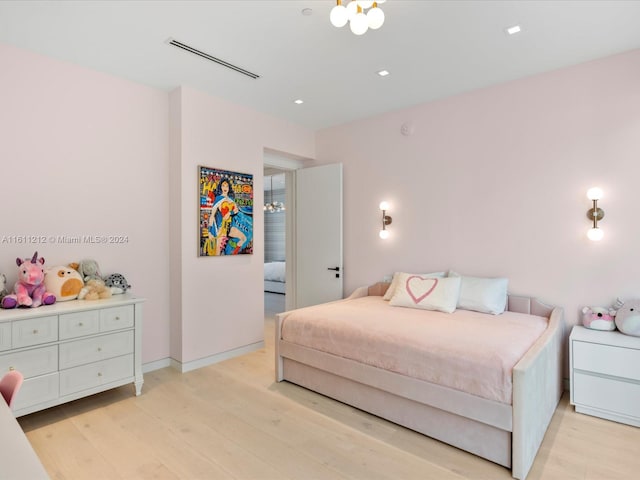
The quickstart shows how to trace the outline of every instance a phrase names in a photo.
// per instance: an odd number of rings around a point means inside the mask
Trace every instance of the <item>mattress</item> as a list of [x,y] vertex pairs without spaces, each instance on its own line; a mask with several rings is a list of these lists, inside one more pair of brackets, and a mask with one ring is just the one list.
[[303,308],[284,314],[282,324],[282,340],[404,375],[458,390],[506,404],[512,404],[512,368],[547,328],[548,318],[508,311],[498,316],[458,309],[452,314],[391,306],[379,296],[367,296]]

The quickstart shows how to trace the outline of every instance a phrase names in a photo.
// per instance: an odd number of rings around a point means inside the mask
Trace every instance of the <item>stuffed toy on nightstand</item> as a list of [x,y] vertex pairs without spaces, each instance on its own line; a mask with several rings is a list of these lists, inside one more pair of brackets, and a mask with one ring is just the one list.
[[59,266],[49,268],[45,272],[44,282],[48,291],[52,292],[56,297],[57,301],[63,301],[76,299],[80,291],[84,286],[84,282],[78,271],[71,267]]
[[609,309],[601,307],[584,307],[582,310],[582,322],[585,327],[596,330],[611,331],[616,329],[615,316],[617,312],[613,309]]
[[640,337],[640,299],[632,299],[625,302],[619,299],[618,299],[615,305],[617,311],[615,321],[617,328],[623,333],[628,335]]

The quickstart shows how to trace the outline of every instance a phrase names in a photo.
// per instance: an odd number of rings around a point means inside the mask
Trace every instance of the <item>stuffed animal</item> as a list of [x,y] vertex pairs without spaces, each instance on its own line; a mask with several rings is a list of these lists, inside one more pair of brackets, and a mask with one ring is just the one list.
[[601,307],[584,307],[582,310],[582,322],[585,327],[596,330],[612,331],[616,329],[616,325],[614,319],[616,312],[613,308],[609,309]]
[[123,275],[116,273],[108,276],[104,279],[106,286],[111,288],[112,294],[121,294],[126,292],[131,287]]
[[57,301],[64,301],[76,299],[80,291],[84,287],[84,282],[78,271],[71,267],[60,266],[57,266],[46,269],[44,281],[46,288],[56,296]]
[[14,286],[14,293],[5,296],[2,300],[1,304],[2,308],[13,308],[22,306],[35,308],[43,304],[48,305],[55,303],[56,297],[51,292],[47,291],[44,282],[44,270],[43,266],[45,261],[42,257],[38,258],[36,251],[31,259],[23,259],[17,258],[16,263],[18,267],[18,280]]
[[0,303],[5,296],[9,294],[6,288],[6,277],[4,274],[0,274]]
[[79,300],[95,300],[109,298],[113,295],[112,294],[111,289],[105,285],[104,281],[100,279],[90,279],[80,291],[78,295]]
[[102,280],[102,276],[97,262],[92,259],[86,259],[80,261],[77,269],[83,279],[85,283],[92,279],[98,280]]
[[616,326],[622,333],[633,336],[640,336],[640,299],[632,299],[625,302],[618,298],[616,304],[614,305],[617,309],[615,320]]

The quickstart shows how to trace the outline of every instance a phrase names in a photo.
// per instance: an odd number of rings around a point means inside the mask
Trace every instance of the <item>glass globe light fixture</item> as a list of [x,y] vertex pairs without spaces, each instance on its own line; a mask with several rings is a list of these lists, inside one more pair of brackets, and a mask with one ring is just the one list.
[[382,239],[388,239],[390,234],[389,235],[389,231],[385,229],[386,230],[380,230],[379,233],[379,237]]
[[590,229],[589,229],[587,233],[588,238],[593,241],[599,241],[603,238],[604,234],[603,230],[601,228],[595,227]]
[[368,21],[366,15],[360,11],[356,16],[351,19],[350,24],[351,31],[356,35],[363,35],[368,29]]
[[337,5],[333,7],[330,13],[330,21],[334,26],[339,28],[345,26],[349,19],[349,15],[346,7],[343,6],[341,0],[338,0]]
[[603,197],[603,192],[601,188],[597,187],[592,187],[594,188],[590,188],[587,192],[587,196],[589,200],[599,200]]
[[376,6],[376,7],[370,9],[367,13],[368,27],[374,30],[378,29],[383,25],[385,18],[384,12]]
[[366,9],[370,8],[373,5],[374,1],[372,0],[357,0],[357,2],[361,8]]
[[359,6],[356,0],[352,0],[347,4],[346,9],[348,13],[348,21],[352,21],[358,13],[358,6]]

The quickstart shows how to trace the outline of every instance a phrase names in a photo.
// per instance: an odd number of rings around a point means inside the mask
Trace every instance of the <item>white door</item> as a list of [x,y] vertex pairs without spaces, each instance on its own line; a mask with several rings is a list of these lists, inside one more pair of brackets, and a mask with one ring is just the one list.
[[342,164],[330,164],[296,170],[295,191],[296,200],[295,205],[295,308],[318,304],[343,298],[342,229]]

